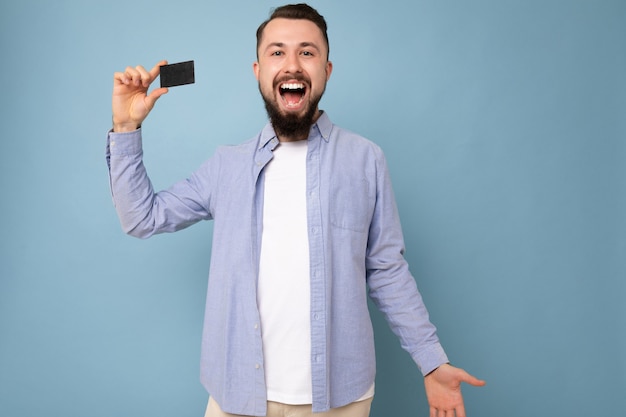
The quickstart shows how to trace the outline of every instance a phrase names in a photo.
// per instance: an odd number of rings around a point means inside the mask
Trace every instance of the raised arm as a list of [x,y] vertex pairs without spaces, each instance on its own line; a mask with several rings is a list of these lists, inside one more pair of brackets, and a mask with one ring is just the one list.
[[212,165],[207,162],[187,179],[176,183],[168,189],[155,193],[143,163],[142,132],[138,129],[150,112],[159,98],[169,90],[165,88],[157,88],[148,94],[149,87],[159,74],[160,68],[167,61],[161,61],[148,72],[141,66],[129,67],[123,72],[114,73],[112,105],[113,115],[113,130],[107,136],[106,158],[108,163],[111,189],[114,202],[123,230],[127,233],[137,237],[146,238],[156,233],[171,232],[182,229],[200,220],[212,218],[209,209],[209,200],[212,194],[215,174],[211,170]]

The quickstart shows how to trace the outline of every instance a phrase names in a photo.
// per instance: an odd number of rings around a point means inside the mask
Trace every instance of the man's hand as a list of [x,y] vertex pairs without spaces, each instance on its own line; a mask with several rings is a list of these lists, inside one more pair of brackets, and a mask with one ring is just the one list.
[[147,94],[149,86],[156,78],[159,74],[160,66],[167,64],[167,61],[161,61],[152,68],[149,72],[142,66],[133,67],[127,67],[124,72],[116,72],[114,75],[114,80],[112,101],[113,119],[113,130],[116,132],[123,132],[136,130],[147,116],[154,106],[157,100],[164,94],[168,92],[168,88],[158,88]]
[[454,417],[456,412],[456,417],[466,417],[461,389],[461,383],[464,382],[474,386],[484,386],[487,382],[477,379],[462,369],[454,367],[448,364],[444,364],[426,376],[424,381],[426,393],[430,408],[430,417]]

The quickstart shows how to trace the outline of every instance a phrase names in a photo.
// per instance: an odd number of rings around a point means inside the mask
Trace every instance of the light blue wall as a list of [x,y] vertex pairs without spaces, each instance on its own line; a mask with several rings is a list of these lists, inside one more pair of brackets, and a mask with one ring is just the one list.
[[[379,142],[387,154],[405,230],[408,259],[452,362],[488,380],[487,388],[464,390],[470,416],[497,417],[624,415],[626,399],[626,1],[599,0],[371,2],[322,0],[311,2],[327,17],[335,70],[322,105],[336,123]],[[145,123],[146,161],[156,187],[163,188],[193,171],[220,144],[241,142],[256,133],[266,119],[251,68],[254,57],[254,31],[276,1],[13,1],[0,4],[0,164],[0,236],[0,415],[10,417],[201,416],[207,400],[198,380],[201,321],[209,260],[211,224],[205,223],[176,234],[141,241],[122,235],[111,203],[104,157],[104,136],[110,125],[110,97],[113,72],[135,64],[151,65],[160,60],[196,60],[196,85],[172,89]],[[375,311],[379,369],[373,417],[428,415],[420,375]]]

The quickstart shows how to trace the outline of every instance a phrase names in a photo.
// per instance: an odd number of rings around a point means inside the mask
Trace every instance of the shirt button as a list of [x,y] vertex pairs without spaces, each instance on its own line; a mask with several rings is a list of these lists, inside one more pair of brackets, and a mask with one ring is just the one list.
[[254,326],[255,331],[257,328],[258,330],[258,326],[259,327],[257,323],[255,323]]
[[255,364],[255,369],[260,369],[260,365],[259,364]]

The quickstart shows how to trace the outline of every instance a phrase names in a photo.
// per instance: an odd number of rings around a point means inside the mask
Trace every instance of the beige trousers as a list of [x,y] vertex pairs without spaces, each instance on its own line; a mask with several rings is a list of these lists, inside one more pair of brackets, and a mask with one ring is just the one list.
[[[313,414],[311,410],[311,405],[291,405],[268,401],[267,417],[368,417],[373,397],[365,400],[356,402],[339,408],[332,409],[327,412]],[[209,400],[205,415],[205,417],[245,417],[243,416],[226,413],[222,411],[216,401],[211,397]]]

